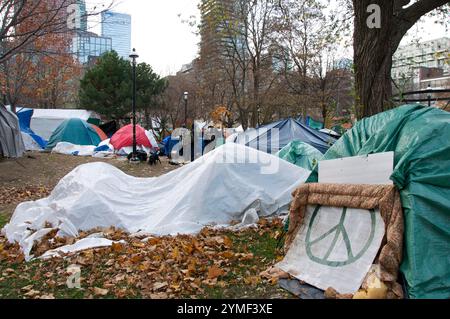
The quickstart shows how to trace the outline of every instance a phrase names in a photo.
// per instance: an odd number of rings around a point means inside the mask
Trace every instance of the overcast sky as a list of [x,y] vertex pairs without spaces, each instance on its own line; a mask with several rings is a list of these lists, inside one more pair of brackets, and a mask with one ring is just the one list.
[[[165,75],[176,73],[182,65],[188,63],[194,59],[198,52],[198,44],[200,40],[194,33],[195,29],[182,21],[188,20],[190,16],[199,16],[197,5],[200,0],[115,0],[114,11],[132,14],[132,47],[136,48],[140,56],[140,60],[149,63],[158,74]],[[433,39],[448,35],[444,27],[434,24],[432,20],[426,23],[415,27],[411,35],[405,39],[404,43],[419,38],[423,40]],[[88,7],[97,6],[104,4],[109,4],[112,0],[87,0]],[[99,24],[92,20],[91,25],[94,32],[99,32]],[[351,49],[346,49],[347,54],[351,54]]]

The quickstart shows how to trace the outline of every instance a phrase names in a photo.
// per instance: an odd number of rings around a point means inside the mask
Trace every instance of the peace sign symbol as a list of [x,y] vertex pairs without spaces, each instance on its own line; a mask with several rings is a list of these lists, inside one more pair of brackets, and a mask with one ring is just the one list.
[[[354,263],[364,255],[371,245],[375,237],[376,215],[375,210],[370,210],[371,220],[371,232],[366,243],[360,252],[355,255],[352,249],[352,245],[347,231],[344,225],[345,220],[347,216],[347,208],[343,208],[342,214],[339,222],[337,225],[315,240],[311,240],[313,226],[315,225],[315,221],[322,207],[323,206],[317,206],[311,218],[305,241],[306,243],[306,252],[309,258],[313,261],[320,264],[332,267],[342,267]],[[335,249],[339,238],[342,234],[348,257],[347,261],[336,261],[330,260],[330,256]],[[334,237],[325,255],[320,257],[314,255],[311,247],[332,235],[334,233]]]

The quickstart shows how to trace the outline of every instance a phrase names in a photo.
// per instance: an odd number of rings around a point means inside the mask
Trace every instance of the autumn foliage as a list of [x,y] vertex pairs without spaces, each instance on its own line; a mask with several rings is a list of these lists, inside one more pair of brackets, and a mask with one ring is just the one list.
[[[29,6],[24,9],[19,17],[22,21],[16,28],[16,32],[22,36],[12,37],[2,43],[3,49],[14,48],[18,46],[17,42],[23,41],[23,35],[37,31],[40,25],[44,25],[48,28],[52,27],[52,31],[41,29],[40,34],[24,45],[7,59],[2,62],[0,70],[2,90],[9,104],[13,106],[20,105],[44,108],[53,108],[60,107],[70,102],[74,103],[77,83],[82,71],[81,67],[70,52],[70,46],[72,34],[62,25],[63,13],[52,7],[51,2],[38,1],[35,7]],[[49,19],[52,19],[54,25],[50,26]],[[27,20],[22,16],[30,16]]]

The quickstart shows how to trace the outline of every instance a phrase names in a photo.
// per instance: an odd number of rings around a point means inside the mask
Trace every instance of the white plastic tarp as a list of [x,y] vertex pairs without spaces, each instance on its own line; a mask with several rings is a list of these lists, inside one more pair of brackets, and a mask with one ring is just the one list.
[[93,156],[94,154],[94,150],[98,147],[96,146],[87,145],[81,146],[83,145],[77,145],[67,142],[59,142],[56,146],[56,147],[52,149],[52,153],[62,154],[66,155],[83,156]]
[[[17,208],[10,222],[3,230],[9,241],[21,243],[35,231],[43,229],[48,223],[59,230],[59,235],[76,237],[80,231],[113,226],[131,233],[143,232],[158,235],[170,235],[194,233],[209,225],[224,225],[236,220],[241,220],[245,211],[251,208],[256,208],[260,216],[268,216],[284,210],[292,199],[291,192],[306,180],[310,172],[271,155],[238,144],[226,144],[194,162],[162,176],[154,178],[136,178],[127,175],[113,166],[103,163],[93,163],[80,166],[62,179],[48,198],[33,202],[22,203]],[[30,248],[22,246],[27,258],[30,259]]]

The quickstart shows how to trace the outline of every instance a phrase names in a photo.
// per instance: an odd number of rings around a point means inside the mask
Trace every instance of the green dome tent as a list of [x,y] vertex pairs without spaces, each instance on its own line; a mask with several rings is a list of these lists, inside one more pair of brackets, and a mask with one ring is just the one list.
[[293,164],[308,170],[312,171],[320,160],[323,158],[323,154],[311,145],[295,140],[290,143],[279,152],[278,151],[277,156]]
[[[439,109],[417,105],[406,105],[360,121],[329,149],[323,160],[395,151],[395,168],[391,178],[400,191],[405,220],[404,255],[401,270],[407,283],[408,294],[412,298],[450,298],[450,160],[450,113]],[[317,182],[317,167],[309,178],[308,182]]]
[[71,143],[77,145],[92,145],[97,146],[101,141],[101,139],[95,130],[87,122],[80,119],[70,119],[63,122],[53,133],[47,145],[46,150],[52,150],[60,142],[66,142]]

